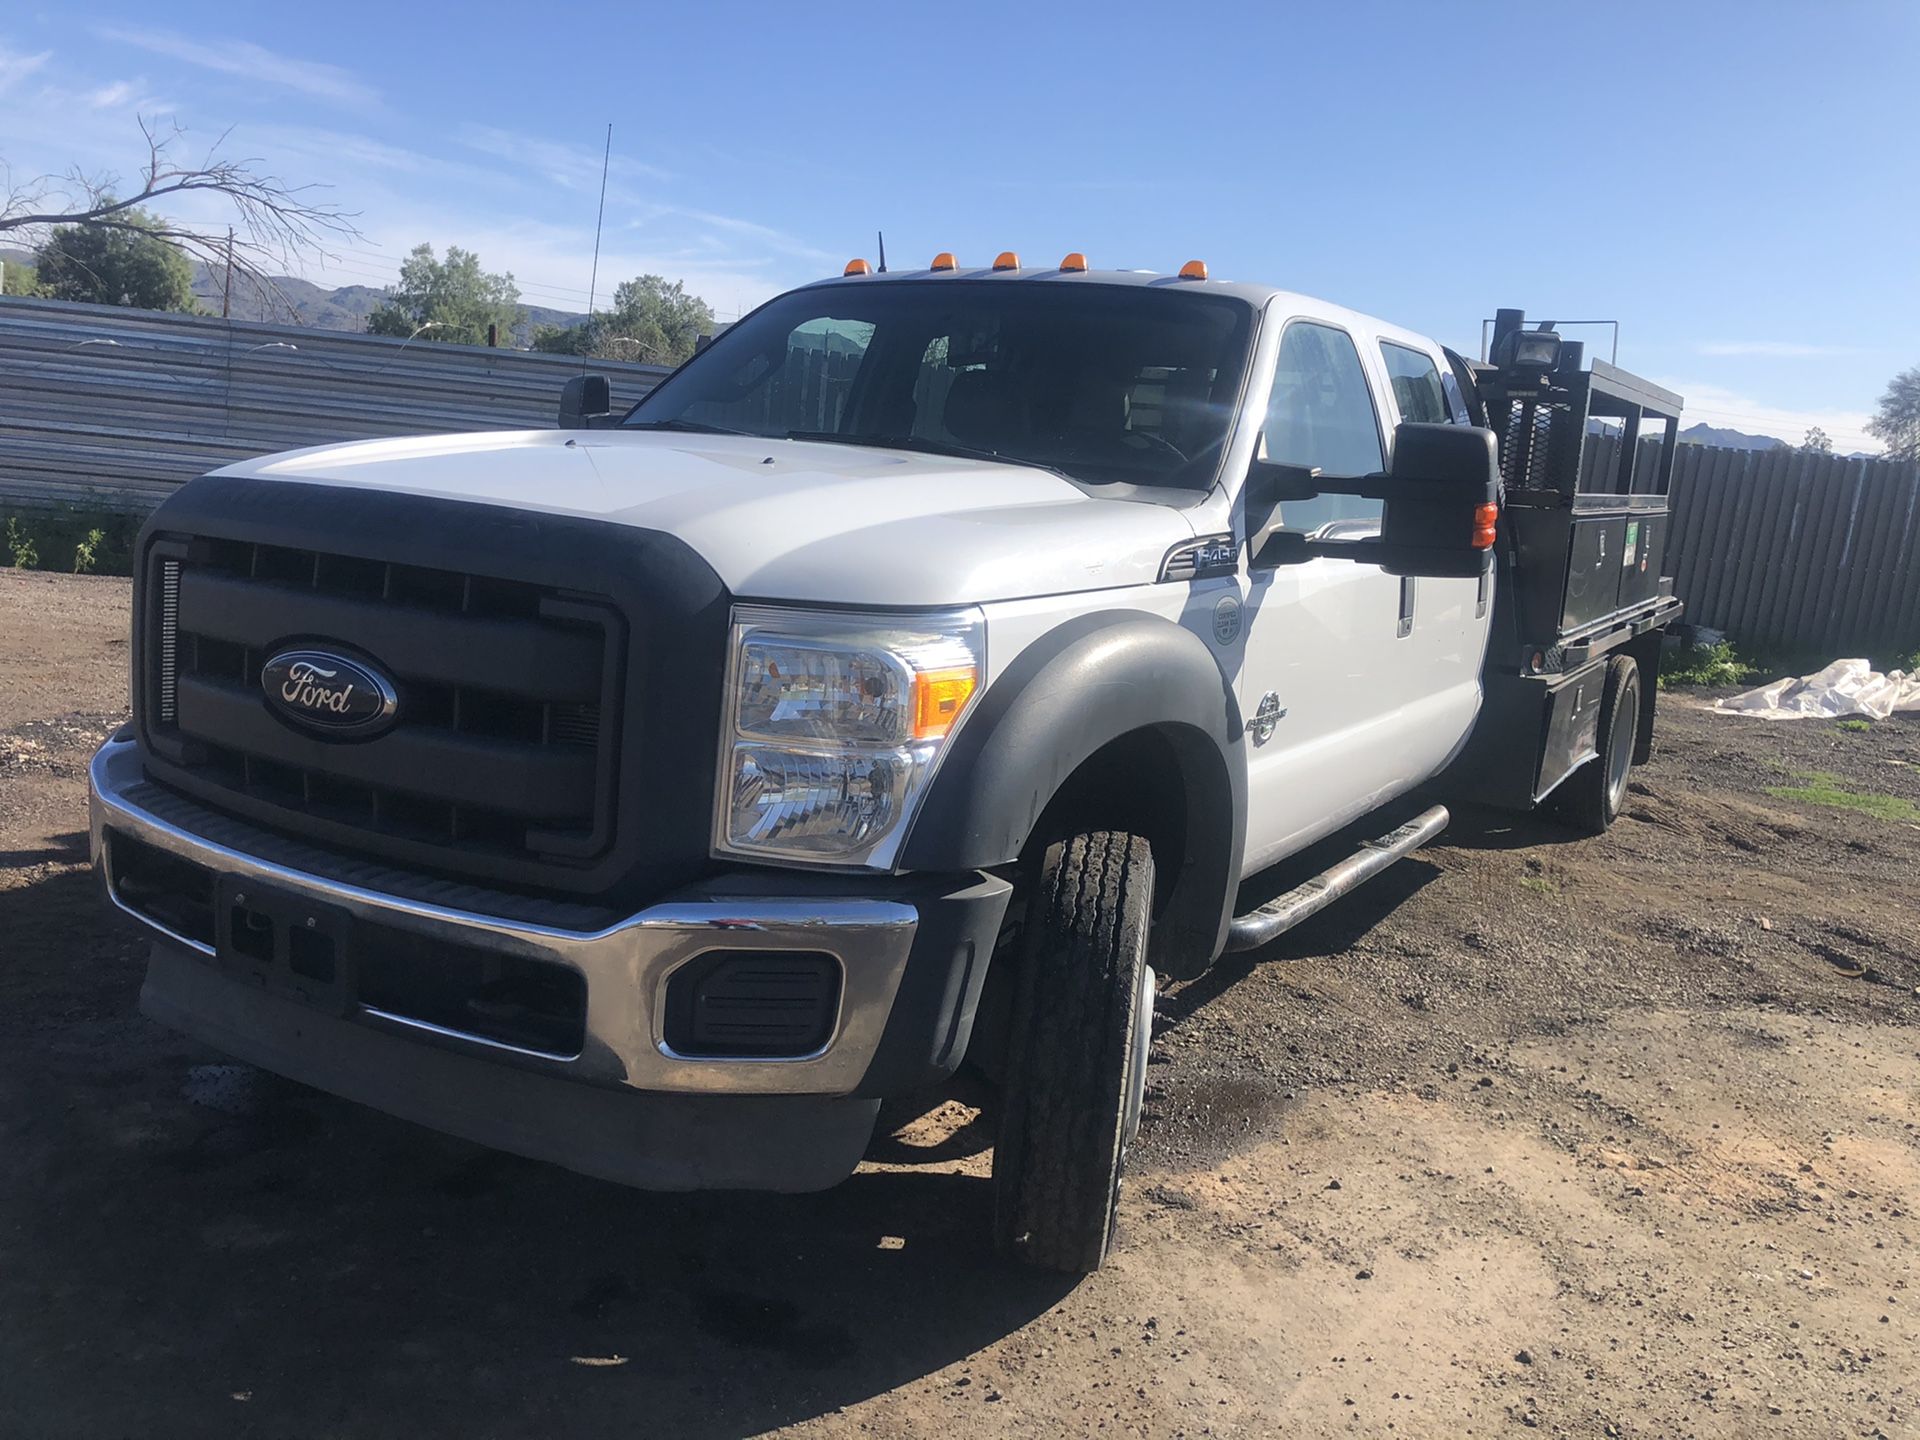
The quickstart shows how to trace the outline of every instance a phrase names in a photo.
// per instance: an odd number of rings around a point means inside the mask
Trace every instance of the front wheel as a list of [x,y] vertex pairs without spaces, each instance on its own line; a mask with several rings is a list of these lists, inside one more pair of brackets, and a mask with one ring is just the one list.
[[1642,686],[1639,666],[1632,657],[1616,656],[1607,665],[1596,735],[1597,756],[1576,770],[1562,786],[1557,805],[1564,819],[1577,828],[1595,836],[1607,830],[1619,814],[1625,800],[1641,716]]
[[1078,1273],[1098,1269],[1111,1248],[1124,1154],[1139,1124],[1156,987],[1146,959],[1154,883],[1153,857],[1145,839],[1121,832],[1100,831],[1076,835],[1049,850],[1031,903],[1012,1014],[1007,1077],[993,1164],[996,1245],[1035,1267]]

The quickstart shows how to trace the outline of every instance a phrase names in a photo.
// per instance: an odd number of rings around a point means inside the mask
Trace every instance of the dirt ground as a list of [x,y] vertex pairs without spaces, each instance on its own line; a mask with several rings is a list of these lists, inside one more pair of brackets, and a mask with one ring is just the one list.
[[1665,696],[1655,757],[1611,836],[1578,841],[1545,822],[1462,817],[1440,844],[1256,957],[1236,957],[1160,1001],[1148,1113],[1111,1266],[1076,1285],[1011,1270],[986,1253],[986,1141],[964,1091],[903,1108],[856,1178],[818,1197],[648,1196],[481,1150],[234,1066],[137,1016],[142,945],[104,912],[85,867],[84,758],[125,711],[126,582],[0,573],[0,1434],[30,1436],[1012,1435],[1902,1436],[1920,1433],[1920,1222],[1920,824],[1768,793],[1802,784],[1920,801],[1920,724],[1774,723],[1707,715],[1696,697]]

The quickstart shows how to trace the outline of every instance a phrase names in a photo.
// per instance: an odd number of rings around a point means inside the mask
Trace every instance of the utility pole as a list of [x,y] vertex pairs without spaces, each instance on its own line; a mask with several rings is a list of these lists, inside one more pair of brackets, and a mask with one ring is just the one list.
[[227,239],[225,277],[223,289],[222,319],[230,318],[231,287],[233,266],[233,245],[234,235],[233,228],[229,225]]

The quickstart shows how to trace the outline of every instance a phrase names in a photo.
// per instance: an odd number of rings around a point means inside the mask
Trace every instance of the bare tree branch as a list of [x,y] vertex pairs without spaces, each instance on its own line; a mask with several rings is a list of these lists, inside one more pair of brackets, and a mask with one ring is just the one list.
[[[292,185],[263,169],[260,157],[227,158],[219,154],[231,131],[222,133],[195,164],[175,159],[187,132],[177,123],[163,129],[141,116],[138,123],[148,151],[136,193],[118,196],[118,177],[104,173],[89,175],[77,168],[16,183],[4,159],[0,167],[0,232],[37,246],[54,227],[68,225],[142,231],[170,241],[211,266],[231,263],[235,272],[287,304],[271,284],[271,273],[295,269],[300,258],[333,258],[329,245],[363,238],[353,221],[359,217],[325,201],[318,193],[329,187],[311,184]],[[168,219],[158,210],[166,201],[196,194],[216,194],[229,201],[236,217],[230,241],[225,224],[205,227]],[[153,223],[137,225],[124,216],[135,209],[153,213]]]

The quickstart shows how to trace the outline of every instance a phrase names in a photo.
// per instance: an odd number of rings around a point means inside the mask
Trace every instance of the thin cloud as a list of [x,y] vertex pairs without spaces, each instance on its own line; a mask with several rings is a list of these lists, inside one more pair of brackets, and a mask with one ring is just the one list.
[[245,134],[250,145],[257,143],[276,156],[282,153],[295,155],[306,161],[326,161],[355,170],[374,169],[410,174],[447,173],[449,167],[443,162],[422,152],[383,142],[367,135],[337,131],[322,127],[267,125],[250,127]]
[[30,55],[13,51],[0,44],[0,94],[4,94],[16,84],[42,69],[52,57],[52,51],[44,51]]
[[[817,263],[831,261],[831,254],[781,230],[753,221],[690,207],[658,204],[644,207],[642,215],[628,223],[631,229],[659,230],[661,220],[679,220],[747,242],[754,247],[792,258]],[[729,248],[721,243],[716,249]]]
[[83,102],[91,109],[109,109],[124,105],[135,97],[138,89],[133,82],[117,81],[99,87],[84,95]]
[[1877,453],[1884,447],[1864,430],[1870,412],[1827,409],[1804,409],[1770,405],[1723,387],[1681,378],[1661,378],[1656,382],[1683,395],[1682,429],[1696,423],[1779,439],[1790,444],[1801,444],[1808,430],[1818,427],[1829,436],[1837,453],[1845,454],[1855,452]]
[[[599,190],[604,152],[494,127],[468,123],[460,128],[456,138],[467,147],[537,173],[552,183],[573,190]],[[608,174],[631,179],[667,180],[674,178],[669,171],[615,152],[607,160]]]
[[200,39],[165,31],[109,26],[93,26],[94,35],[207,70],[244,77],[348,107],[370,109],[381,105],[379,94],[342,67],[282,55],[237,37]]
[[1699,354],[1715,357],[1793,358],[1827,358],[1859,354],[1858,350],[1852,347],[1832,346],[1786,341],[1710,341],[1700,343],[1696,348]]

